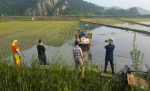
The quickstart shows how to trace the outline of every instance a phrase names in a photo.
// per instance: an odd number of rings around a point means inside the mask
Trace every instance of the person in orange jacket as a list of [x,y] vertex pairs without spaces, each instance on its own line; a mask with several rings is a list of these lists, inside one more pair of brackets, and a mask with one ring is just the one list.
[[14,40],[12,44],[13,54],[15,61],[18,66],[20,66],[20,58],[19,47],[17,45],[18,41],[16,40]]

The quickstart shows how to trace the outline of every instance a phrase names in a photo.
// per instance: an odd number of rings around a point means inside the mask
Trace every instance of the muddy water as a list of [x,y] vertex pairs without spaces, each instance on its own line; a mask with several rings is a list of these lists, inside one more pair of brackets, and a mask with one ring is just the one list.
[[[90,26],[88,27],[81,27],[81,29],[86,31],[87,32],[92,32],[93,34],[93,38],[90,40],[91,42],[89,46],[81,46],[84,55],[85,61],[89,61],[92,60],[93,62],[94,63],[98,65],[104,65],[105,56],[104,41],[109,38],[112,37],[114,38],[114,45],[116,46],[114,52],[114,62],[116,62],[117,63],[116,70],[117,71],[121,70],[125,65],[132,65],[132,61],[130,55],[130,51],[133,49],[132,44],[135,32],[117,29],[111,28],[106,27],[97,25],[90,24]],[[58,47],[46,45],[47,53],[46,51],[47,60],[50,62],[54,62],[59,60],[59,63],[62,59],[66,64],[74,64],[72,52],[72,50],[74,46],[74,39],[75,41],[74,37],[73,39],[65,43],[60,47]],[[135,33],[137,34],[136,39],[136,44],[138,45],[138,49],[142,51],[141,52],[145,54],[143,63],[146,63],[150,68],[150,47],[149,49],[150,41],[150,35],[143,34],[139,33]],[[22,59],[24,58],[28,64],[29,65],[30,65],[32,61],[31,61],[33,57],[36,59],[37,59],[37,52],[36,45],[32,45],[34,46],[30,49],[25,51],[21,51]],[[147,69],[144,64],[142,67],[145,72]],[[84,24],[85,23],[80,23],[80,25]],[[11,57],[8,58],[12,58],[12,55]]]

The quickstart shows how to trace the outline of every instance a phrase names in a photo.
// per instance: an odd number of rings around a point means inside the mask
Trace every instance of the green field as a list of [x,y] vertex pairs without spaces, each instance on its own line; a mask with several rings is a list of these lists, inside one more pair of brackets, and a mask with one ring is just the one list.
[[1,56],[5,56],[5,57],[11,54],[12,54],[12,47],[11,47],[13,40],[17,39],[19,43],[18,42],[18,47],[19,45],[21,51],[28,49],[37,44],[38,44],[38,39],[43,39],[44,43],[45,44],[51,46],[60,46],[64,43],[68,41],[73,38],[75,32],[77,31],[79,22],[77,21],[39,21],[41,22],[36,21],[32,22],[33,21],[27,21],[21,22],[23,21],[20,21],[16,22],[8,22],[0,23],[0,40],[1,44],[0,49],[3,49],[0,52]]
[[132,21],[132,22],[136,22],[149,21],[150,23],[150,18],[123,18],[120,20]]
[[96,23],[105,24],[110,25],[121,24],[126,23],[118,20],[112,19],[104,19],[98,18],[100,19],[81,19],[81,21],[89,22]]
[[[0,90],[3,91],[38,91],[36,90],[45,91],[83,91],[81,90],[87,91],[91,91],[89,90],[95,91],[100,90],[104,91],[108,91],[112,90],[114,91],[117,89],[121,90],[123,87],[118,84],[118,85],[113,84],[116,82],[120,82],[115,79],[113,80],[108,84],[106,83],[112,78],[106,77],[107,78],[103,78],[100,76],[101,72],[99,68],[99,72],[95,67],[97,66],[91,63],[87,62],[85,62],[85,79],[81,78],[81,71],[75,71],[74,69],[74,65],[70,65],[60,64],[62,63],[59,59],[58,62],[54,65],[49,65],[49,71],[41,70],[38,64],[36,63],[31,64],[32,67],[27,67],[26,63],[21,64],[20,68],[17,67],[13,64],[8,65],[7,63],[4,63],[9,60],[5,60],[1,59],[8,56],[8,55],[12,55],[12,49],[11,45],[13,40],[16,39],[18,40],[18,47],[19,45],[21,51],[28,49],[37,44],[38,44],[38,38],[42,38],[44,42],[44,44],[51,46],[59,47],[60,46],[74,37],[75,31],[76,33],[78,28],[79,22],[77,21],[46,21],[34,22],[28,21],[24,22],[19,21],[15,22],[8,22],[0,23],[0,37],[1,47],[0,45],[1,52],[0,65],[0,69],[2,69],[0,72]],[[103,67],[101,67],[101,70],[103,70]],[[37,60],[32,60],[33,62]],[[66,65],[64,66],[61,65]]]

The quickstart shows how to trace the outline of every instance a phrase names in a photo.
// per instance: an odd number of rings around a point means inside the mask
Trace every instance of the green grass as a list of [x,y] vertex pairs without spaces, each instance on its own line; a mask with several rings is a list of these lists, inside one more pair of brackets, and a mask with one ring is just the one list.
[[[0,91],[123,91],[127,86],[127,79],[122,77],[118,74],[112,79],[111,77],[101,77],[100,75],[102,71],[103,73],[102,69],[98,68],[98,71],[96,67],[97,65],[92,64],[92,62],[89,62],[85,61],[84,65],[85,71],[85,78],[81,78],[81,70],[74,70],[74,65],[67,65],[61,64],[63,63],[59,61],[52,65],[49,65],[49,71],[44,70],[41,70],[38,64],[39,63],[34,63],[33,62],[32,67],[27,67],[25,63],[21,63],[21,67],[17,67],[17,66],[13,64],[8,64],[4,62],[8,60],[6,60],[2,61],[0,58]],[[139,88],[141,87],[139,86],[137,91],[139,90],[142,91],[146,91]],[[135,91],[134,90],[138,88],[136,88],[133,87],[131,91]],[[150,75],[149,78],[146,80],[150,80]],[[150,84],[150,81],[147,82]],[[35,61],[37,60],[32,60]]]
[[44,43],[45,44],[51,46],[60,46],[64,43],[68,41],[74,37],[74,32],[76,32],[78,28],[77,25],[78,27],[79,22],[77,21],[32,21],[18,21],[16,22],[8,22],[0,23],[0,43],[1,41],[0,50],[1,48],[0,54],[1,54],[0,56],[7,56],[11,54],[12,54],[12,47],[11,47],[13,40],[17,39],[19,43],[18,42],[18,47],[19,45],[21,51],[28,49],[32,47],[37,44],[38,44],[38,39],[43,39]]
[[149,21],[150,23],[150,18],[123,18],[120,20],[132,21],[132,22],[136,22]]
[[[26,64],[21,64],[23,65],[19,68],[12,64],[11,65],[7,65],[7,64],[1,61],[0,66],[0,68],[2,68],[0,72],[0,90],[3,91],[117,91],[115,90],[120,91],[126,87],[125,82],[127,82],[122,79],[119,78],[110,80],[112,78],[108,77],[101,77],[100,75],[101,71],[94,68],[94,66],[90,66],[90,69],[87,62],[87,64],[85,64],[85,78],[81,78],[81,71],[77,70],[74,70],[73,67],[75,65],[67,66],[69,65],[64,66],[60,66],[64,64],[60,64],[50,65],[49,68],[51,70],[47,71],[39,69],[39,65],[33,64],[32,67],[26,67]],[[119,82],[124,82],[124,84],[119,84]],[[107,82],[110,81],[109,83]]]
[[98,19],[82,19],[82,21],[96,23],[105,24],[110,25],[121,24],[126,23],[118,20],[112,19],[104,19],[100,18]]

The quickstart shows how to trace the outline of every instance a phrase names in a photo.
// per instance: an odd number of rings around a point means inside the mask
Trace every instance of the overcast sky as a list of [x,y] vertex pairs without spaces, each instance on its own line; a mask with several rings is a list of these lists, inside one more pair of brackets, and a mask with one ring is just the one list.
[[150,10],[150,0],[85,0],[83,1],[87,1],[95,4],[101,6],[111,7],[112,6],[116,6],[126,9],[132,7],[140,7],[147,10]]

